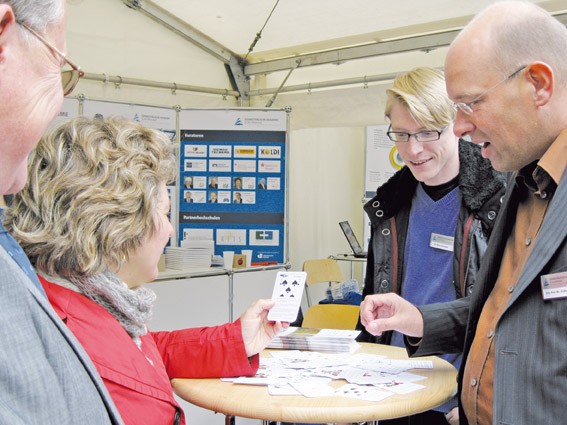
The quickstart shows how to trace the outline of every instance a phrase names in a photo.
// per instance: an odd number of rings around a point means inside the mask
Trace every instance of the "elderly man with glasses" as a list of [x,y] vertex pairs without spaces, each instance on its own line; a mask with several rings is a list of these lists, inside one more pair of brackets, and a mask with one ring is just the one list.
[[[0,381],[0,424],[93,424],[122,424],[121,420],[96,370],[80,345],[51,307],[28,260],[19,246],[0,223],[0,362],[2,371]],[[65,56],[65,0],[0,0],[0,195],[9,195],[18,191],[26,184],[28,155],[35,146],[49,123],[59,111],[64,96],[72,91],[83,72]]]
[[[390,123],[387,134],[406,165],[378,189],[376,195],[364,207],[371,223],[371,237],[368,249],[367,270],[363,296],[393,292],[418,305],[454,300],[467,296],[473,291],[476,275],[497,215],[505,188],[503,175],[493,170],[488,160],[482,158],[479,147],[457,138],[452,131],[456,113],[453,102],[447,96],[443,72],[430,68],[418,68],[398,76],[387,93],[385,114]],[[408,417],[379,422],[383,424],[441,425],[458,423],[457,398],[430,411]],[[359,324],[360,340],[404,346],[402,334],[392,331],[375,338]],[[458,368],[461,358],[458,350],[443,357]]]

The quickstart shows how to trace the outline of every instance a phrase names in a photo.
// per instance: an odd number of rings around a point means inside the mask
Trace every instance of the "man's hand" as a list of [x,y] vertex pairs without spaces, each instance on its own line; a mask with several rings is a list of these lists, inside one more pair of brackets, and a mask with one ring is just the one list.
[[250,307],[243,314],[240,318],[243,342],[245,346],[246,352],[249,357],[258,353],[264,349],[273,339],[279,332],[289,326],[289,322],[276,322],[267,320],[268,311],[274,306],[275,302],[272,300],[261,300],[257,301]]
[[392,293],[387,294],[379,294],[366,296],[361,305],[360,310],[361,322],[369,333],[376,336],[381,334],[386,331],[395,330],[411,337],[423,337],[423,318],[419,310],[413,305],[396,294]]
[[457,406],[450,411],[445,414],[445,417],[447,421],[450,425],[459,425],[459,411]]

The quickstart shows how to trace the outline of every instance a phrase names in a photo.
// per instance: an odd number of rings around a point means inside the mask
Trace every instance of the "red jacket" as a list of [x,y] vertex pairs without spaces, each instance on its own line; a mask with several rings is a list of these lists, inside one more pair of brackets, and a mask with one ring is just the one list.
[[241,335],[240,321],[214,327],[202,327],[169,332],[150,332],[142,337],[142,344],[140,350],[117,320],[101,306],[81,294],[40,278],[41,282],[54,309],[81,343],[93,361],[121,415],[126,425],[173,425],[177,410],[181,413],[180,424],[185,423],[182,411],[174,398],[169,378],[194,378],[254,375],[258,368],[259,358],[254,356],[250,365],[247,357]]

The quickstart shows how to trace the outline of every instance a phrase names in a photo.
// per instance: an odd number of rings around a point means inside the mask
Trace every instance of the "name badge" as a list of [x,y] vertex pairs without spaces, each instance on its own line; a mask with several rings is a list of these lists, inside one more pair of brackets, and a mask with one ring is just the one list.
[[450,236],[443,235],[435,233],[432,233],[430,239],[430,247],[452,252],[454,247],[454,237]]
[[542,295],[544,300],[559,298],[563,298],[567,297],[567,272],[560,272],[541,276],[541,281]]

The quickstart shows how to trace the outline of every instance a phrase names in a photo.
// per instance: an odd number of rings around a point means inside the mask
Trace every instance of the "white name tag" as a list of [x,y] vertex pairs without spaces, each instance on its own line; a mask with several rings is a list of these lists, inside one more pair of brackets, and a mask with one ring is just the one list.
[[450,236],[443,235],[432,232],[430,240],[430,247],[452,252],[454,247],[454,237]]
[[560,272],[562,273],[557,273],[545,275],[541,275],[541,283],[542,293],[543,299],[548,299],[563,298],[567,297],[567,272]]

